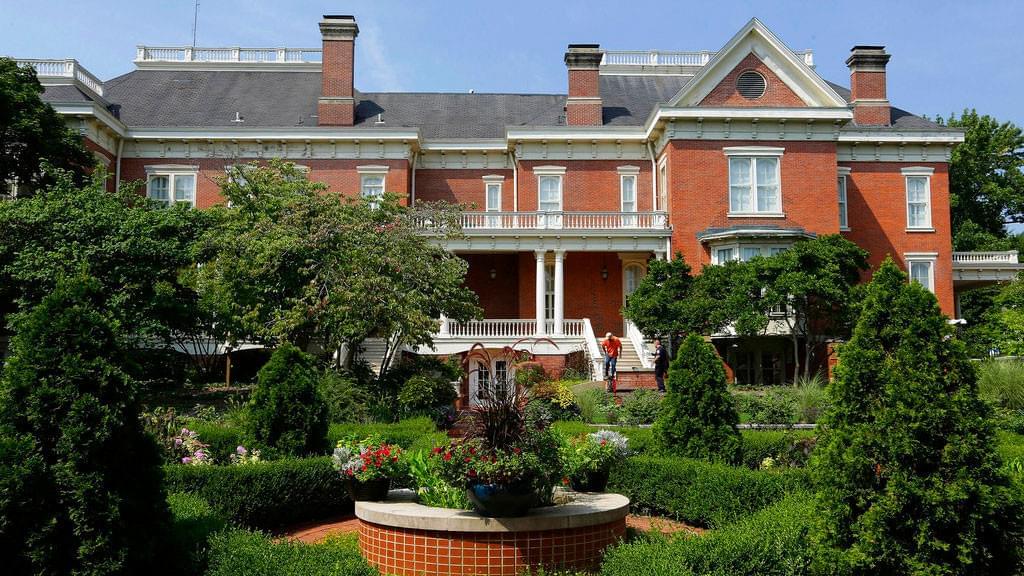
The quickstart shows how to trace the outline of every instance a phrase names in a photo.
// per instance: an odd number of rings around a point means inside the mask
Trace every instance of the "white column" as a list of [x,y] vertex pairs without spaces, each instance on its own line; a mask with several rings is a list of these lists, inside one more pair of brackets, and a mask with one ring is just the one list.
[[536,261],[535,294],[536,332],[537,336],[542,336],[546,334],[545,324],[545,251],[541,250],[534,251]]
[[554,334],[559,336],[564,335],[564,262],[565,252],[561,250],[554,252]]

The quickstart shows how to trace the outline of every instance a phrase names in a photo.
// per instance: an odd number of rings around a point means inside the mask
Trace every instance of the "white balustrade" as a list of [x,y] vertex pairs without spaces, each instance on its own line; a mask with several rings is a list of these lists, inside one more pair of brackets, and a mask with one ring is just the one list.
[[[536,336],[536,319],[495,319],[473,320],[466,322],[460,322],[448,319],[441,319],[441,328],[435,338],[440,339],[508,339],[531,338]],[[563,336],[571,338],[582,338],[585,334],[585,320],[563,320]],[[554,334],[554,322],[549,319],[546,323],[546,331],[549,336]]]
[[[622,229],[665,230],[669,228],[667,214],[663,212],[461,212],[460,223],[463,231],[490,230],[527,230],[531,229],[586,230],[615,230]],[[415,224],[421,228],[433,228],[433,223],[427,215],[421,214],[414,217]]]
[[[652,50],[648,51],[605,51],[601,64],[605,66],[694,66],[698,67],[706,65],[717,53],[713,51],[667,51]],[[813,66],[813,52],[808,50],[793,53],[808,66]]]
[[953,264],[1017,264],[1019,260],[1018,255],[1018,251],[1012,250],[1010,251],[988,251],[966,252],[953,252],[952,257]]
[[256,63],[318,63],[322,61],[322,50],[314,48],[280,48],[202,47],[178,46],[163,47],[149,46],[138,46],[136,62],[171,62]]
[[17,65],[35,68],[37,76],[44,78],[69,78],[75,80],[99,95],[103,96],[103,87],[102,82],[73,59],[17,59]]

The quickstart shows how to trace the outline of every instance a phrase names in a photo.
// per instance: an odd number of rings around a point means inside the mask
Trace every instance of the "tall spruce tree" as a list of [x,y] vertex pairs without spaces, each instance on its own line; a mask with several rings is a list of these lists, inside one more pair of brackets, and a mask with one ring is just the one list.
[[825,574],[1010,574],[1016,561],[1020,520],[1006,477],[1000,473],[987,406],[978,399],[975,374],[961,343],[955,339],[932,294],[916,283],[908,283],[906,275],[889,259],[876,272],[867,292],[862,310],[850,341],[841,348],[835,381],[830,388],[833,404],[823,420],[812,466],[817,492],[816,569]]
[[169,515],[163,488],[158,447],[141,427],[134,384],[121,368],[127,361],[104,303],[99,282],[82,276],[59,281],[53,293],[14,322],[16,331],[0,388],[0,546],[5,568],[13,574],[156,574]]
[[737,429],[739,420],[735,405],[727,386],[723,364],[713,347],[696,334],[691,334],[683,340],[670,367],[667,386],[668,390],[653,431],[657,442],[665,449],[677,455],[733,463],[740,459],[741,437]]
[[272,447],[290,455],[306,455],[323,453],[327,450],[328,409],[318,389],[320,375],[313,357],[304,353],[293,345],[286,343],[276,350],[259,372],[257,385],[250,400],[248,421],[250,434],[260,444]]

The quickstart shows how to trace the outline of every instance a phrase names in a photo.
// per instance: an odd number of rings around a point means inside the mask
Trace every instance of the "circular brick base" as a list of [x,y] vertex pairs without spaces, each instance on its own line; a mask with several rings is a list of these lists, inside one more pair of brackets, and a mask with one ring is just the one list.
[[628,499],[619,495],[598,495],[584,494],[571,504],[535,510],[535,515],[513,519],[493,519],[481,517],[472,512],[432,508],[405,501],[374,503],[357,503],[356,514],[359,519],[359,545],[363,556],[383,573],[404,576],[419,576],[423,574],[452,575],[488,575],[517,576],[529,568],[540,566],[581,570],[598,569],[604,549],[625,536]]

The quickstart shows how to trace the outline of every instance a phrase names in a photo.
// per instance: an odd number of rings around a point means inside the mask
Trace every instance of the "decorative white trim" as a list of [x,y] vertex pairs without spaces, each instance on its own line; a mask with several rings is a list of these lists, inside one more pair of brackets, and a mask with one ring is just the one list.
[[423,140],[420,144],[420,151],[445,150],[468,151],[507,151],[509,148],[507,139],[483,139],[475,140],[469,139],[465,140],[447,139],[432,139],[428,140]]
[[905,167],[901,169],[901,174],[905,176],[932,176],[934,173],[934,168],[930,167],[918,167]]
[[906,132],[880,131],[876,130],[872,131],[865,130],[859,131],[845,130],[838,137],[838,142],[847,142],[858,143],[862,142],[899,143],[959,143],[964,141],[964,131],[920,131]]
[[783,212],[727,212],[727,218],[785,218],[786,214]]
[[[908,232],[914,231],[925,232],[934,232],[933,223],[933,207],[931,187],[931,174],[927,172],[930,168],[912,167],[904,169],[905,195],[904,207],[906,214],[906,228]],[[910,220],[910,215],[909,182],[911,178],[922,178],[925,180],[926,194],[926,219],[925,223],[917,226],[912,226]],[[910,173],[905,172],[909,169]]]
[[386,165],[361,165],[356,167],[357,173],[361,174],[376,175],[387,174],[390,169],[390,167]]
[[505,181],[505,176],[501,175],[486,175],[481,177],[483,181],[490,183],[497,182],[499,183]]
[[740,146],[738,147],[727,147],[723,148],[723,153],[727,156],[740,156],[749,157],[753,156],[764,157],[782,157],[786,148],[778,147],[756,146]]
[[564,175],[566,172],[566,166],[561,166],[548,165],[546,166],[536,166],[532,168],[533,173],[538,176],[545,175]]
[[[503,186],[504,176],[483,176],[485,197],[484,206],[484,210],[487,212],[502,212],[502,206]],[[492,185],[497,187],[497,206],[490,206],[490,200],[489,189]]]
[[911,272],[913,263],[926,263],[928,266],[928,279],[929,285],[924,287],[934,293],[935,289],[935,265],[937,260],[938,254],[933,252],[928,253],[920,252],[916,253],[904,253],[904,259],[909,282],[914,282]]
[[620,211],[626,213],[624,195],[626,179],[633,179],[633,209],[627,212],[639,212],[639,168],[635,172],[629,171],[623,171],[621,167],[619,170],[620,190]]
[[905,232],[910,233],[934,233],[935,231],[934,227],[922,228],[911,228],[907,227]]
[[[199,176],[199,166],[181,165],[153,165],[144,167],[146,174],[146,196],[151,199],[163,202],[168,206],[186,202],[176,200],[175,195],[175,185],[178,177],[187,176],[192,177],[192,184],[191,199],[187,203],[195,208],[197,200]],[[153,198],[151,189],[152,181],[156,178],[167,178],[167,201]]]
[[152,175],[179,174],[197,174],[199,170],[199,165],[166,164],[161,165],[147,165],[143,167],[147,176]]
[[325,127],[271,127],[249,128],[244,127],[225,127],[209,128],[205,127],[145,128],[130,129],[125,136],[129,139],[141,140],[252,140],[281,141],[285,140],[334,141],[351,140],[372,143],[383,140],[419,141],[419,129]]
[[755,54],[776,76],[799,96],[810,107],[846,107],[846,101],[800,58],[795,55],[779,38],[757,19],[753,18],[719,50],[716,54],[670,101],[673,105],[696,106],[750,53]]
[[938,252],[906,252],[903,257],[916,260],[937,260],[938,256]]
[[639,174],[641,169],[637,166],[626,165],[624,166],[619,166],[616,171],[621,175],[635,175]]
[[849,176],[852,171],[852,167],[841,166],[837,166],[837,172],[838,176],[845,177]]
[[939,142],[931,145],[929,141],[911,141],[885,142],[881,141],[875,142],[867,141],[847,142],[841,141],[836,144],[837,160],[841,162],[856,162],[860,161],[877,162],[927,162],[946,163],[951,160],[953,144],[946,142]]

